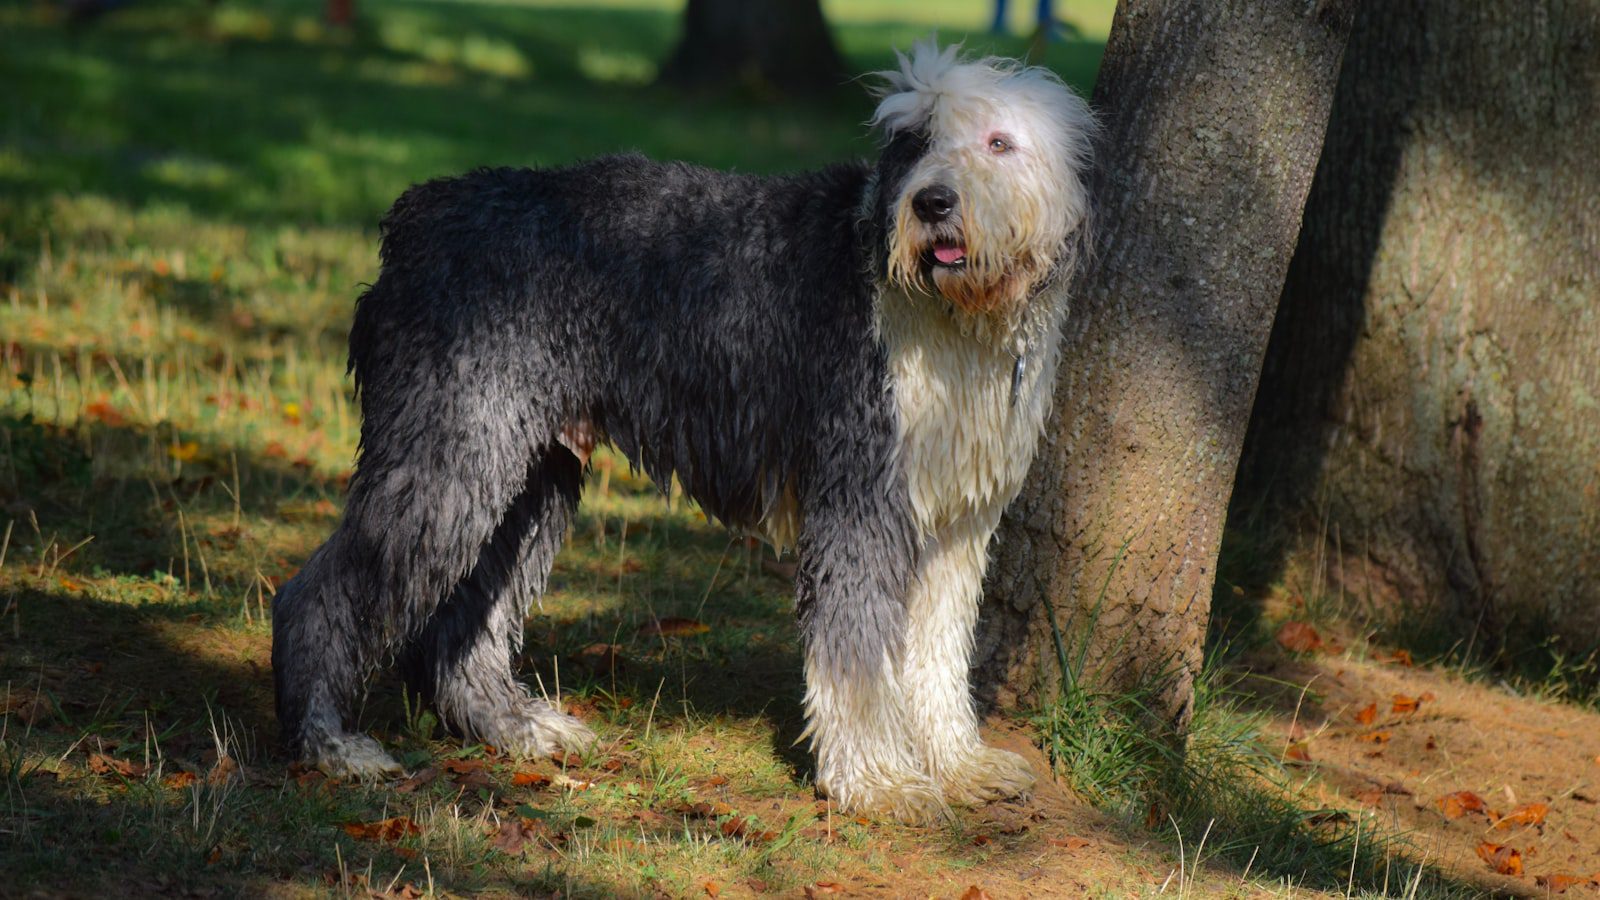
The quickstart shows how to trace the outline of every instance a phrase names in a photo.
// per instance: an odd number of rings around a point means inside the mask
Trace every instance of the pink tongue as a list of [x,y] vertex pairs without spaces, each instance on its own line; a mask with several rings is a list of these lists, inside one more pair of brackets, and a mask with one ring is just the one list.
[[939,262],[948,265],[961,261],[965,256],[965,247],[957,245],[936,245],[934,249],[934,255]]

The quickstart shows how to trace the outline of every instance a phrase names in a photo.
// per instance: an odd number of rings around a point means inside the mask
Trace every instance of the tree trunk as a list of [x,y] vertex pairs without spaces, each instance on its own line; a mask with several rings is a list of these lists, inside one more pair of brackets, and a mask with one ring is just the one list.
[[720,87],[740,83],[792,93],[819,93],[835,89],[844,82],[844,66],[833,43],[818,0],[687,0],[682,38],[660,74],[663,81],[685,87]]
[[1112,688],[1167,674],[1156,715],[1177,735],[1188,726],[1220,536],[1262,359],[1324,133],[1351,16],[1351,2],[1124,0],[1117,10],[1094,98],[1104,129],[1093,181],[1100,249],[1093,264],[1079,276],[1051,418],[1029,481],[996,540],[978,652],[978,681],[1000,705],[1042,700],[1060,679],[1052,632],[1053,620],[1070,646],[1084,646],[1084,675]]
[[1252,428],[1242,486],[1297,514],[1314,542],[1323,526],[1340,559],[1328,570],[1356,597],[1403,602],[1417,628],[1422,614],[1443,617],[1455,635],[1493,649],[1502,638],[1556,638],[1581,654],[1600,643],[1600,3],[1595,0],[1416,0],[1368,6],[1358,20],[1299,248],[1288,280]]

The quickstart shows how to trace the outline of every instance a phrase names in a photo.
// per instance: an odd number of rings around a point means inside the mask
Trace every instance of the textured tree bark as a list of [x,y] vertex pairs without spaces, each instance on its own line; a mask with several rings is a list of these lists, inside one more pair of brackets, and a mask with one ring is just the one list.
[[1093,99],[1104,128],[1093,182],[1100,250],[1078,280],[1056,392],[1056,407],[1024,493],[1012,507],[994,546],[983,624],[978,635],[978,684],[1001,706],[1046,698],[1060,679],[1052,637],[1053,620],[1071,647],[1086,642],[1084,675],[1112,688],[1167,673],[1158,723],[1181,735],[1191,715],[1220,536],[1262,359],[1324,133],[1354,3],[1287,0],[1124,0],[1117,12]]
[[1445,617],[1458,634],[1492,650],[1508,634],[1541,640],[1552,635],[1580,654],[1600,643],[1600,3],[1595,0],[1416,0],[1368,6],[1357,20],[1304,230],[1284,294],[1241,477],[1241,496],[1267,496],[1316,542],[1323,527],[1343,557],[1328,570],[1354,594]]
[[822,93],[839,87],[844,81],[844,68],[824,19],[819,0],[688,0],[684,15],[684,32],[675,50],[662,69],[661,77],[664,82],[687,87],[720,87],[740,83],[794,93]]

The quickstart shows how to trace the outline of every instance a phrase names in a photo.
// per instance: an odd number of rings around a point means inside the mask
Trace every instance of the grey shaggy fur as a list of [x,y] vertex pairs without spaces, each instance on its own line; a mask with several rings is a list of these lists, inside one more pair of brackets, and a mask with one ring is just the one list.
[[497,169],[426,183],[404,193],[382,223],[381,275],[357,303],[349,355],[364,415],[359,462],[339,528],[274,599],[273,659],[281,733],[292,752],[309,759],[368,761],[381,770],[393,765],[372,740],[355,735],[355,711],[369,673],[389,656],[455,730],[516,752],[545,752],[584,735],[512,678],[525,610],[542,589],[578,497],[582,465],[557,439],[565,425],[586,421],[660,484],[674,473],[707,512],[734,526],[755,526],[789,488],[803,511],[796,596],[803,633],[817,661],[839,681],[867,677],[896,652],[918,547],[906,486],[894,459],[897,421],[883,350],[873,337],[873,304],[884,269],[890,204],[926,138],[910,131],[893,138],[876,165],[845,165],[791,177],[752,177],[622,155],[555,170]]

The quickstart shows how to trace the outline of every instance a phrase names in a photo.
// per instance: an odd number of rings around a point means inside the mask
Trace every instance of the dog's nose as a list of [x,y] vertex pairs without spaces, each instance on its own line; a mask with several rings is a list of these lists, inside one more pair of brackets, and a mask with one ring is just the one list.
[[919,219],[928,224],[936,224],[948,218],[955,208],[957,201],[957,194],[951,189],[942,185],[932,185],[917,192],[912,199],[913,210]]

